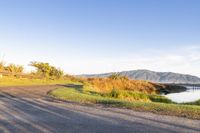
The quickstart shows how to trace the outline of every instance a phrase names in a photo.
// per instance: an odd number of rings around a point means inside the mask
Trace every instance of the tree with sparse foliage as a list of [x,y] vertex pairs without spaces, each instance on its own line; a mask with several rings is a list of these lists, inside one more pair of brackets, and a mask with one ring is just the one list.
[[53,67],[51,67],[50,76],[52,76],[58,78],[62,77],[64,74],[65,73],[61,70],[57,68]]
[[0,61],[0,70],[1,72],[4,71],[4,62],[2,61]]
[[31,62],[30,65],[36,68],[37,72],[37,74],[47,78],[51,77],[60,78],[63,76],[64,72],[61,70],[55,67],[50,65],[49,63],[37,62]]

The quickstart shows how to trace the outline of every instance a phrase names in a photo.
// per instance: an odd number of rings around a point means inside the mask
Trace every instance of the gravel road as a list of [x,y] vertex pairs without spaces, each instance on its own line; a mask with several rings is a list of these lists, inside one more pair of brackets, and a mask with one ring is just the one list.
[[105,107],[98,105],[83,105],[75,103],[65,102],[61,102],[51,99],[46,96],[47,92],[57,87],[58,86],[36,86],[32,87],[4,87],[0,88],[0,133],[200,133],[200,121],[170,116],[165,116],[153,114],[152,113],[136,112],[131,110]]

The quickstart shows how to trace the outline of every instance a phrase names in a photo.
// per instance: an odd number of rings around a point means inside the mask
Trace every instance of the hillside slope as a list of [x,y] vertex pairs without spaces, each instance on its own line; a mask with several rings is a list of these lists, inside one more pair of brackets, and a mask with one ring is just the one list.
[[[157,72],[146,70],[135,70],[131,71],[127,71],[119,72],[120,75],[126,76],[130,78],[131,79],[141,80],[145,80],[157,83],[182,83],[195,84],[199,84],[200,82],[200,78],[195,76],[183,74],[168,72]],[[102,74],[93,74],[81,75],[79,76],[88,77],[107,77],[113,74],[114,73],[106,73]]]

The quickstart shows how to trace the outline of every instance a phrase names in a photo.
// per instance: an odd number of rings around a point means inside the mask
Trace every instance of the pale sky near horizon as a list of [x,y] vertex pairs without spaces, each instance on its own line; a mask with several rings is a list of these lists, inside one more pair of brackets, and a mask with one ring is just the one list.
[[200,2],[199,0],[168,0],[164,1],[158,0],[27,0],[0,0],[0,58],[9,63],[23,64],[27,70],[31,70],[28,65],[30,61],[40,61],[47,62],[61,68],[67,73],[72,74],[95,73],[141,69],[147,69],[157,71],[168,71],[194,75],[200,77]]

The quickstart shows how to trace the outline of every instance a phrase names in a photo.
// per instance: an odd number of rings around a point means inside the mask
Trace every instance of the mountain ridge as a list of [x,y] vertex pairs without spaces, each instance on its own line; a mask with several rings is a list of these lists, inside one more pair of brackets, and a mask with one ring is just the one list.
[[79,75],[77,76],[84,77],[108,77],[114,73],[119,73],[121,75],[129,77],[130,79],[137,80],[145,80],[157,83],[171,83],[188,84],[200,84],[200,79],[199,77],[187,74],[184,74],[172,72],[157,72],[149,70],[144,69],[140,69],[138,70],[133,70],[117,72],[113,72],[98,74],[87,74]]

